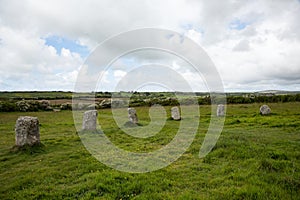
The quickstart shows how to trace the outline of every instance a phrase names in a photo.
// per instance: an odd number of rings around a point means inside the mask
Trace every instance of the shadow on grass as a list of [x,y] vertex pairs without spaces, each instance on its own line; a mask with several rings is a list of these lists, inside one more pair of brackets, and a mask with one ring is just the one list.
[[78,132],[77,133],[76,131],[77,135],[82,134],[103,134],[103,132],[102,131],[97,129],[98,130],[82,130]]
[[136,123],[136,124],[130,121],[127,121],[124,125],[124,127],[131,128],[140,126],[144,126],[142,124],[138,123]]
[[19,153],[32,154],[45,152],[45,145],[41,143],[36,143],[38,144],[30,145],[27,144],[23,146],[16,146],[18,145],[13,146],[10,150],[11,153]]

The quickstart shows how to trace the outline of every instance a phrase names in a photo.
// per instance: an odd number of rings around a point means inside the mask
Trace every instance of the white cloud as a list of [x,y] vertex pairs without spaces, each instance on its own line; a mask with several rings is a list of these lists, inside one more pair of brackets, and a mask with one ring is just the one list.
[[123,77],[127,74],[125,71],[119,70],[115,70],[114,72],[114,76],[117,80],[122,78]]
[[[54,47],[45,45],[45,41],[35,34],[29,31],[23,31],[15,30],[5,26],[0,26],[0,37],[3,42],[0,47],[0,70],[2,82],[7,83],[1,87],[0,90],[30,90],[34,89],[43,90],[62,87],[60,88],[67,90],[73,90],[69,81],[67,85],[61,82],[60,78],[57,78],[57,83],[52,80],[58,72],[67,74],[71,71],[79,68],[82,61],[81,57],[77,54],[73,53],[66,49],[63,49],[61,55],[58,55]],[[51,81],[47,81],[47,78],[51,78]],[[18,84],[22,79],[23,83]]]
[[233,51],[248,51],[250,50],[249,41],[245,39],[244,39],[240,41],[239,41],[233,49]]
[[[84,60],[81,55],[65,47],[59,52],[52,46],[46,45],[44,38],[50,35],[55,35],[73,40],[93,50],[98,43],[118,33],[138,28],[151,27],[170,29],[181,33],[190,38],[203,47],[216,64],[227,90],[246,90],[276,87],[282,89],[294,90],[299,89],[300,79],[300,56],[300,4],[299,0],[282,1],[278,0],[254,1],[244,0],[240,1],[230,0],[220,1],[174,0],[160,1],[152,0],[140,1],[134,0],[117,2],[106,0],[97,1],[89,0],[83,2],[78,0],[49,1],[27,0],[20,2],[16,0],[1,0],[0,5],[0,90],[16,90],[37,89],[50,90],[59,88],[69,90],[73,89],[75,77]],[[127,65],[150,62],[156,60],[179,69],[174,63],[182,68],[182,64],[178,60],[154,53],[145,55],[126,63],[118,62],[113,75],[105,74],[106,89],[109,89],[109,84],[113,81],[112,77],[120,78]],[[188,75],[191,79],[193,75]]]

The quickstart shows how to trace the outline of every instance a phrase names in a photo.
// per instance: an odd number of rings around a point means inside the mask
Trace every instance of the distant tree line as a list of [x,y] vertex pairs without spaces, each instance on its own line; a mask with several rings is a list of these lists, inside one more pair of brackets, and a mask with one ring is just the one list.
[[270,103],[289,102],[293,102],[300,101],[300,94],[297,94],[293,95],[282,95],[264,96],[265,95],[249,97],[237,96],[227,96],[227,103],[230,104],[238,104],[257,103]]
[[[190,105],[195,104],[204,105],[217,104],[224,103],[222,99],[217,96],[219,95],[208,95],[199,97],[183,97],[177,98],[174,96],[170,97],[171,93],[166,94],[162,93],[132,93],[130,97],[127,98],[129,100],[127,105],[131,107],[146,106],[151,106],[157,104],[164,106]],[[0,101],[0,112],[10,112],[19,111],[23,112],[32,111],[48,111],[52,110],[56,108],[63,110],[71,110],[72,108],[72,103],[66,103],[59,105],[55,105],[55,108],[50,105],[49,99],[45,100],[27,100],[7,99]],[[228,95],[226,98],[227,104],[239,104],[262,103],[269,103],[300,102],[300,94],[290,94],[286,95],[265,95],[253,96],[232,96]],[[86,107],[97,108],[95,109],[109,108],[111,107],[111,103],[110,99],[112,98],[111,93],[101,93],[102,100],[98,100],[95,105],[77,105],[78,109],[83,109]],[[114,95],[114,99],[116,95],[120,105],[123,104],[122,101],[127,101],[122,94]],[[85,98],[85,95],[80,96]],[[76,104],[74,107],[73,108],[76,108]]]

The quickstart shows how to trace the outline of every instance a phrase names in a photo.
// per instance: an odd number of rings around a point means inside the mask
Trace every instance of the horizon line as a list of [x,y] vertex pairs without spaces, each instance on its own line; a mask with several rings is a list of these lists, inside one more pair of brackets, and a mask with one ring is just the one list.
[[286,92],[293,92],[300,93],[300,91],[298,90],[256,90],[251,90],[247,91],[243,90],[235,91],[226,91],[222,92],[218,91],[93,91],[77,92],[69,90],[0,90],[1,93],[9,92],[13,93],[22,92],[55,92],[74,93],[96,93],[100,92],[104,93],[107,92],[111,93],[126,92],[126,93],[139,92],[144,93],[142,92],[159,93],[170,93],[174,92],[181,93],[267,93]]

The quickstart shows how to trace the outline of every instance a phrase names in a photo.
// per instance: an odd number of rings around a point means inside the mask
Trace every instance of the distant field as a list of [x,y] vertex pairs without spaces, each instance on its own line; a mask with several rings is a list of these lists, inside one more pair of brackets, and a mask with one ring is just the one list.
[[47,91],[43,92],[39,91],[40,92],[0,92],[0,99],[62,99],[67,98],[71,99],[72,97],[72,92],[63,92],[55,91],[57,92]]
[[[222,134],[212,152],[202,159],[198,158],[199,150],[208,127],[210,116],[210,105],[200,106],[200,123],[196,138],[188,150],[176,161],[167,167],[153,172],[141,174],[135,174],[120,172],[110,168],[99,162],[85,149],[75,129],[71,111],[51,112],[36,112],[22,113],[18,112],[0,113],[0,199],[300,199],[300,102],[290,103],[270,103],[273,114],[269,116],[260,116],[259,111],[260,104],[239,104],[227,106],[227,116]],[[170,142],[178,128],[179,122],[168,120],[160,133],[147,139],[139,139],[126,135],[114,122],[110,109],[100,109],[99,114],[99,121],[106,135],[118,146],[131,151],[140,151],[147,152],[161,147]],[[46,146],[21,152],[12,152],[11,149],[14,144],[14,127],[16,119],[22,115],[38,116],[40,123],[41,142]],[[149,124],[148,107],[137,107],[137,113],[141,124]],[[171,107],[166,107],[168,114]]]

